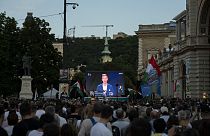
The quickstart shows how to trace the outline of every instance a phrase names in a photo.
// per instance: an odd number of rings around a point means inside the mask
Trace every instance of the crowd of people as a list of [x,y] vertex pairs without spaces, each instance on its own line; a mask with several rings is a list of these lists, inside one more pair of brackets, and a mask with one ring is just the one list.
[[163,99],[148,100],[142,99],[141,101],[133,102],[126,102],[108,101],[98,100],[92,97],[89,101],[82,101],[81,99],[63,100],[39,100],[33,101],[27,100],[7,99],[0,99],[0,136],[210,136],[210,103],[208,99],[197,100],[187,99],[184,100],[172,98],[168,99]]

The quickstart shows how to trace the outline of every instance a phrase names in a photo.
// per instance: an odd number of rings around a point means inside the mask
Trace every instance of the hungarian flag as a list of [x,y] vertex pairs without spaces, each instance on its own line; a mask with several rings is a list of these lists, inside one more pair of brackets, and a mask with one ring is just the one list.
[[156,62],[156,61],[153,56],[152,56],[150,60],[149,59],[149,63],[147,67],[146,72],[149,74],[154,68],[156,71],[158,76],[162,75],[161,74],[160,69],[157,63]]
[[76,83],[71,86],[71,89],[69,94],[71,94],[72,91],[74,91],[78,93],[81,97],[84,97],[84,94],[83,93],[81,84],[80,84],[78,80]]
[[152,56],[150,60],[149,59],[149,63],[147,67],[146,72],[148,75],[148,84],[151,86],[155,87],[157,90],[157,94],[160,95],[161,95],[160,84],[160,78],[161,74],[160,69],[157,63],[156,62],[156,61],[153,56]]

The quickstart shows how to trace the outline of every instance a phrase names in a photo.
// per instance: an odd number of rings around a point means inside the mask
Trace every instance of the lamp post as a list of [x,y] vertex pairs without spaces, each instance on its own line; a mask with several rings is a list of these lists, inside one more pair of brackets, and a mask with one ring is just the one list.
[[77,3],[67,3],[66,0],[64,0],[64,25],[63,38],[63,45],[66,45],[66,40],[67,42],[66,37],[66,29],[67,31],[66,26],[66,6],[68,5],[72,5],[72,8],[75,9],[77,5],[78,6],[80,5]]

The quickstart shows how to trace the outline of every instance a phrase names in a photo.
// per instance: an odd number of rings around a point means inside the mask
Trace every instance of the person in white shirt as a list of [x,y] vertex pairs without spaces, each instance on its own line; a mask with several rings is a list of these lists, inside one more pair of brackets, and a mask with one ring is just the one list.
[[125,116],[125,114],[123,110],[122,109],[118,109],[116,112],[116,117],[117,115],[118,120],[113,123],[112,126],[117,126],[115,127],[119,128],[120,134],[120,136],[124,136],[127,128],[128,127],[130,123],[124,120],[123,120]]
[[40,103],[36,106],[38,106],[38,108],[35,114],[40,120],[40,118],[44,113],[45,115],[45,112],[43,108],[43,104],[41,103]]
[[66,119],[62,117],[55,113],[55,109],[54,106],[48,106],[45,108],[45,112],[50,114],[53,115],[59,126],[61,127],[65,124],[67,123]]
[[7,131],[8,135],[9,136],[13,135],[12,134],[12,132],[15,124],[16,125],[18,122],[18,115],[17,115],[15,110],[11,111],[10,110],[8,117],[7,116],[8,126],[3,128]]
[[7,127],[8,126],[8,122],[7,118],[9,114],[9,111],[14,111],[12,110],[16,111],[16,113],[18,116],[18,121],[22,121],[20,120],[22,119],[20,114],[17,110],[17,104],[13,102],[11,102],[9,106],[9,108],[10,110],[5,112],[4,114],[4,118],[3,122],[2,127]]
[[54,116],[48,113],[47,113],[45,114],[44,114],[41,116],[39,121],[40,127],[39,129],[30,131],[28,134],[28,136],[43,136],[43,130],[44,126],[51,123],[55,123],[55,119]]
[[94,126],[100,119],[100,118],[102,107],[102,103],[95,103],[93,107],[93,115],[94,113],[93,117],[89,118],[86,119],[82,122],[81,127],[79,131],[78,136],[90,136],[90,131],[93,125]]
[[112,116],[113,112],[113,110],[110,106],[106,105],[104,105],[102,109],[101,116],[101,117],[98,123],[95,124],[91,129],[90,136],[112,136],[112,132],[111,129],[108,128],[107,125]]

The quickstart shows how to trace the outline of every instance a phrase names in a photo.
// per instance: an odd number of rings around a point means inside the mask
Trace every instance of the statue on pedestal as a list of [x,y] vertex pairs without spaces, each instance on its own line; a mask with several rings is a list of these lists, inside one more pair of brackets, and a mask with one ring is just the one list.
[[31,57],[26,55],[24,55],[22,59],[23,64],[24,76],[30,76],[31,74]]

